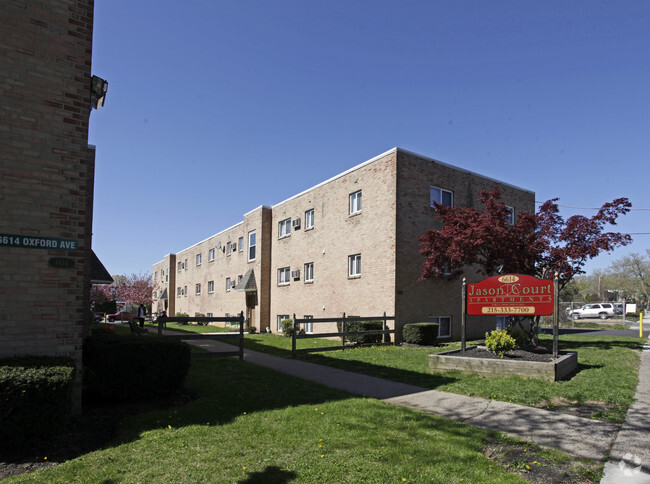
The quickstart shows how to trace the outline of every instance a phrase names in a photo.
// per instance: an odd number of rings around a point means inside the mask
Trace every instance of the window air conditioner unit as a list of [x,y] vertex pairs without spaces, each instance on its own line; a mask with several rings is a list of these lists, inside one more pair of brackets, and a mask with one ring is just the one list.
[[292,228],[296,229],[300,229],[301,225],[301,219],[299,218],[297,218],[292,220]]
[[300,270],[295,270],[291,271],[291,277],[295,280],[300,278]]

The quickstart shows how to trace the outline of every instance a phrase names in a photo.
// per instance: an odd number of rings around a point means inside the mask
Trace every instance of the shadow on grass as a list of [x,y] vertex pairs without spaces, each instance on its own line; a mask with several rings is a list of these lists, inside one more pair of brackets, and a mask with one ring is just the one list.
[[293,471],[287,471],[275,466],[270,466],[263,470],[263,471],[251,473],[246,479],[238,481],[238,484],[280,484],[289,482],[297,477],[297,473]]

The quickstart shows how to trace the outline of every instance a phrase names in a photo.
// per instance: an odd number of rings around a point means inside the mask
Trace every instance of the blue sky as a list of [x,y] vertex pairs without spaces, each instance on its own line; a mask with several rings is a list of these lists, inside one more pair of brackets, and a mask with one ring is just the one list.
[[[555,1],[394,0],[154,1],[100,0],[96,1],[92,72],[110,82],[105,106],[91,114],[90,143],[97,146],[93,236],[93,248],[111,274],[150,272],[152,264],[242,220],[242,214],[261,205],[273,205],[396,146],[534,191],[539,202],[558,197],[561,205],[591,208],[625,195],[636,209],[650,208],[649,146],[650,110],[650,2],[601,0]],[[634,244],[589,263],[588,270],[603,268],[629,252],[644,253],[650,246],[650,235],[634,235]],[[616,230],[632,234],[649,232],[650,210],[636,210],[622,219]],[[563,215],[593,215],[595,211],[564,208]]]

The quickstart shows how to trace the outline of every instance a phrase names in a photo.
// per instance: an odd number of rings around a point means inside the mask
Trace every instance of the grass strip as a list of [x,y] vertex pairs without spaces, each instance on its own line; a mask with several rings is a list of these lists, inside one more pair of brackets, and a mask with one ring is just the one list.
[[408,409],[395,407],[374,399],[353,398],[348,394],[230,358],[194,361],[186,385],[198,398],[184,405],[134,416],[123,421],[115,440],[105,448],[45,470],[8,478],[7,482],[39,482],[58,483],[81,482],[289,482],[302,483],[325,482],[349,483],[430,482],[491,482],[514,483],[527,482],[510,469],[505,469],[483,454],[487,442],[502,438],[497,434]]

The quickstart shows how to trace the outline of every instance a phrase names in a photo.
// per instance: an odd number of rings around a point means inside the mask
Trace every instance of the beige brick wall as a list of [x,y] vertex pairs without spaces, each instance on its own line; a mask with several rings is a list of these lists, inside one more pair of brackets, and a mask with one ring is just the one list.
[[[91,240],[94,150],[88,148],[89,95],[93,18],[93,2],[80,0],[31,0],[0,3],[0,135],[0,195],[3,211],[0,221],[0,233],[33,236],[75,239],[79,250],[67,252],[27,248],[0,247],[0,356],[35,354],[72,356],[80,369],[82,339],[88,319],[89,268]],[[54,256],[74,259],[75,267],[70,269],[51,268],[47,263]],[[80,404],[80,371],[76,389],[76,405]]]
[[[430,186],[453,191],[455,206],[477,206],[480,190],[500,187],[504,202],[515,208],[515,212],[534,211],[534,193],[403,150],[391,150],[272,207],[245,214],[243,222],[179,253],[176,261],[188,260],[189,267],[177,273],[177,286],[188,287],[189,294],[177,299],[177,310],[191,314],[212,312],[216,315],[238,312],[243,306],[243,295],[225,293],[224,278],[243,274],[252,265],[237,255],[219,254],[211,269],[205,267],[207,250],[220,242],[224,245],[247,233],[252,227],[258,230],[258,259],[254,262],[260,310],[254,325],[278,332],[278,316],[326,318],[340,317],[344,312],[349,316],[396,316],[398,328],[409,322],[426,321],[433,316],[452,317],[452,338],[459,338],[461,305],[461,281],[431,280],[419,282],[424,257],[419,255],[417,238],[427,230],[441,227],[430,204]],[[468,337],[479,337],[495,325],[495,318],[471,317],[468,321]],[[348,257],[355,254],[361,254],[361,277],[348,277]],[[362,193],[361,213],[350,214],[350,193]],[[315,333],[335,331],[335,325],[324,323],[314,327]],[[213,277],[216,295],[205,297],[205,286]],[[313,263],[313,282],[305,279],[306,263]],[[289,281],[279,282],[279,269],[289,268]],[[289,221],[290,233],[280,236],[280,223]],[[306,212],[313,210],[313,227],[306,227]],[[202,296],[194,296],[196,281],[202,284]],[[203,253],[202,266],[196,267],[197,252]],[[479,279],[476,273],[468,272],[469,283]],[[300,228],[293,225],[299,218]],[[297,270],[300,277],[292,277]]]
[[[395,252],[395,187],[396,154],[391,152],[273,207],[272,236],[271,305],[272,330],[277,331],[277,315],[294,315],[301,318],[307,315],[319,318],[340,317],[344,312],[349,315],[374,316],[382,315],[386,311],[390,317],[394,307]],[[279,222],[288,219],[301,218],[301,229],[292,231],[290,236],[279,238]],[[278,284],[278,269],[284,267],[300,271],[300,279],[285,285]],[[361,253],[361,277],[348,278],[348,256]],[[362,194],[362,210],[359,214],[349,215],[350,194],[360,190]],[[304,264],[314,262],[314,283],[305,282]],[[305,229],[305,211],[314,209],[314,229]],[[314,328],[316,333],[334,329],[321,325]]]
[[[451,282],[443,279],[419,281],[425,257],[419,255],[417,238],[430,229],[439,229],[441,225],[436,216],[435,209],[430,207],[430,186],[453,191],[454,206],[480,208],[478,201],[481,189],[490,190],[498,186],[502,193],[502,202],[515,208],[515,214],[534,211],[534,193],[524,190],[424,157],[401,150],[398,155],[398,196],[397,279],[396,288],[398,325],[402,325],[411,322],[427,321],[432,316],[452,317],[452,338],[458,339],[460,335],[462,280]],[[483,337],[486,329],[494,329],[496,322],[494,317],[472,317],[467,318],[467,337]],[[468,282],[474,282],[483,278],[470,270],[466,275]]]
[[[219,317],[229,314],[234,315],[243,311],[250,320],[248,324],[264,329],[268,323],[268,262],[265,263],[265,253],[264,240],[268,238],[267,232],[270,219],[270,208],[260,207],[244,215],[243,221],[165,259],[153,266],[154,278],[169,266],[169,280],[167,288],[169,299],[169,315],[184,313],[194,317],[197,313]],[[247,313],[246,294],[235,290],[231,285],[226,287],[227,278],[236,284],[246,273],[249,269],[253,269],[258,288],[257,296],[252,313]],[[255,232],[255,254],[253,259],[249,261],[249,236],[250,232]],[[154,303],[154,312],[164,304],[157,299]],[[158,295],[163,288],[160,284],[157,289]],[[200,292],[196,291],[200,284]]]

